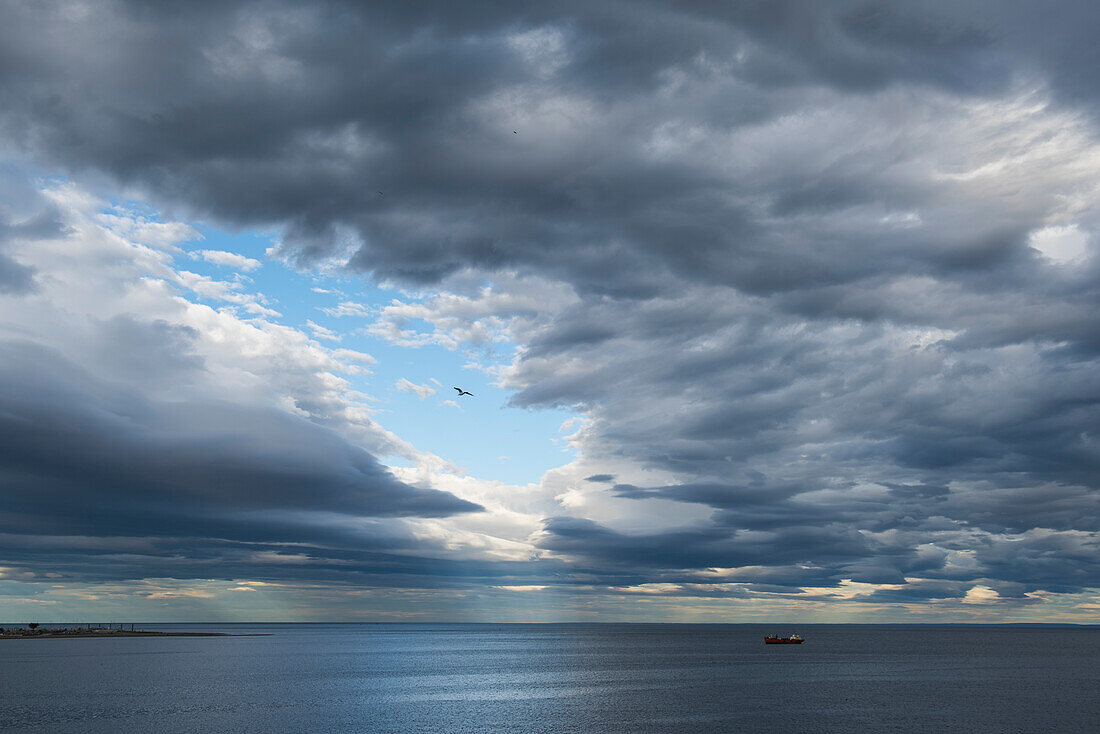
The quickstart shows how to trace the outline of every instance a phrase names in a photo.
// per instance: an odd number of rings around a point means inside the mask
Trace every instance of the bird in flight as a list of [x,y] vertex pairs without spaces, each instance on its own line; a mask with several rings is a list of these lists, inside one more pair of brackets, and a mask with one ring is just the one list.
[[455,390],[458,391],[459,396],[467,395],[472,396],[473,396],[473,394],[469,392],[463,390],[457,387],[454,387]]
[[382,191],[379,191],[377,192],[379,196],[383,196],[384,195]]
[[517,131],[513,131],[514,134],[518,134],[518,133]]

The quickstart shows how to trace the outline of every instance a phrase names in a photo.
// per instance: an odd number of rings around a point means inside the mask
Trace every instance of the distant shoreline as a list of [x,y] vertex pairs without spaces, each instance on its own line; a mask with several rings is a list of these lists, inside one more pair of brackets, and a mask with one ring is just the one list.
[[110,631],[50,632],[24,634],[6,634],[0,635],[0,640],[57,639],[90,639],[132,637],[200,637],[231,636],[235,637],[246,636],[270,636],[270,633],[238,634],[215,632],[180,632],[111,630]]

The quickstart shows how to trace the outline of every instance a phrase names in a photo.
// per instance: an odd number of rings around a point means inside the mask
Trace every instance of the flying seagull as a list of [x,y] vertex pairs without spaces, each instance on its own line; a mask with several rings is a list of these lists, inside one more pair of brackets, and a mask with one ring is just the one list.
[[473,396],[473,394],[469,392],[463,390],[457,387],[454,387],[455,390],[458,391],[460,397],[461,396],[466,395]]
[[517,131],[513,131],[514,134],[518,134],[518,133]]

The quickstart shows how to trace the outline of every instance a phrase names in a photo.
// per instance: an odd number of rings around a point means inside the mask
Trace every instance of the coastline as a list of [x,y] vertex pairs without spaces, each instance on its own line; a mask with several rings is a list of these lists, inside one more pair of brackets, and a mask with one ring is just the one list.
[[270,636],[270,633],[238,634],[215,632],[182,632],[103,630],[105,631],[73,632],[47,632],[39,634],[6,634],[0,635],[0,640],[59,639],[89,639],[133,637],[239,637]]

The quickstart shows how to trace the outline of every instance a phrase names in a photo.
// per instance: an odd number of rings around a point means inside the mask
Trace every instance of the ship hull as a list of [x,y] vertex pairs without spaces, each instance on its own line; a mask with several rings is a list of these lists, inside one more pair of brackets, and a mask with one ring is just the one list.
[[797,639],[795,640],[780,638],[775,639],[771,638],[765,638],[765,644],[800,644],[804,641],[801,639]]

